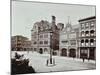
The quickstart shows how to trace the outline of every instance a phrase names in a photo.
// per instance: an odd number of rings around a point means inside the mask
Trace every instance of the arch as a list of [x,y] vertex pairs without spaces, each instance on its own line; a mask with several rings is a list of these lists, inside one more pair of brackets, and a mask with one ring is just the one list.
[[44,48],[44,52],[47,52],[49,50],[46,48]]
[[64,47],[61,51],[61,56],[67,56],[67,49],[65,48]]
[[75,58],[76,56],[76,49],[75,48],[71,48],[69,51],[69,56]]
[[36,49],[38,48],[34,48],[34,51],[38,50]]
[[89,34],[89,31],[85,31],[86,34]]
[[26,48],[24,48],[24,51],[26,51]]
[[96,31],[92,30],[90,32],[91,36],[93,36],[95,32]]
[[84,43],[84,40],[82,38],[81,43]]
[[86,39],[85,42],[88,43],[89,41],[90,40]]
[[43,54],[43,49],[41,47],[39,50],[40,55],[41,54]]
[[84,36],[84,31],[83,32],[82,30],[81,35]]
[[93,43],[94,43],[94,39],[90,39],[90,42]]
[[94,33],[96,31],[92,30],[91,29],[90,33]]

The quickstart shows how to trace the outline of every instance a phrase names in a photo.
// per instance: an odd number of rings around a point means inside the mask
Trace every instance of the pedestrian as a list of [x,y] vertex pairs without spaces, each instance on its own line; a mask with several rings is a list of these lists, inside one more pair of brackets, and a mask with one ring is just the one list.
[[55,59],[53,59],[53,63],[55,66]]
[[88,63],[90,59],[91,58],[88,58]]
[[48,67],[48,58],[47,60],[47,64],[46,64]]
[[82,57],[84,63],[85,60],[84,57],[83,59]]

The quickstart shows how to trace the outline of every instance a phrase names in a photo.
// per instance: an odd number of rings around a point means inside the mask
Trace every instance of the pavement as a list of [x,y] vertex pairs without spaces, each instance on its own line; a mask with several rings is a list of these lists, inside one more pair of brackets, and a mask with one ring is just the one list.
[[[69,71],[84,70],[95,69],[96,67],[96,62],[92,60],[88,61],[89,60],[85,60],[84,64],[82,60],[83,59],[79,59],[75,58],[74,59],[72,58],[59,56],[55,56],[51,57],[55,60],[55,65],[49,66],[45,65],[47,64],[47,59],[51,58],[50,57],[50,55],[48,54],[40,54],[36,52],[16,52],[19,54],[24,54],[24,58],[28,59],[26,58],[28,58],[30,62],[29,61],[29,65],[33,67],[34,68],[36,72],[40,73],[41,72],[50,72],[65,71]],[[14,52],[15,54],[14,50],[11,54],[12,58],[14,57]]]

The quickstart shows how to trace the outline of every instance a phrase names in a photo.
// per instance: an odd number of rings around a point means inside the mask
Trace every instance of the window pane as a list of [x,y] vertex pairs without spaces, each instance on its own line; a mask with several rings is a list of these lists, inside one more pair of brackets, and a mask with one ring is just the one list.
[[48,41],[44,41],[44,44],[48,44]]

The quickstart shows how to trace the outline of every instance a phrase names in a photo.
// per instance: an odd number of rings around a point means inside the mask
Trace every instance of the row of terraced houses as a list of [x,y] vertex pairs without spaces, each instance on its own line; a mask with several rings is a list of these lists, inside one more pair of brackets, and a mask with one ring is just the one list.
[[82,58],[91,59],[95,60],[96,56],[96,17],[94,16],[81,19],[78,22],[80,23],[76,25],[73,25],[68,21],[66,25],[65,25],[62,23],[56,23],[56,17],[54,16],[52,16],[51,22],[45,21],[47,20],[42,20],[38,22],[35,22],[31,31],[31,40],[30,40],[27,38],[21,35],[12,36],[11,43],[11,48],[12,50],[23,51],[29,50],[32,51],[36,51],[40,53],[40,54],[49,53],[50,53],[50,50],[52,50],[52,54],[54,55],[58,55],[67,57]]

